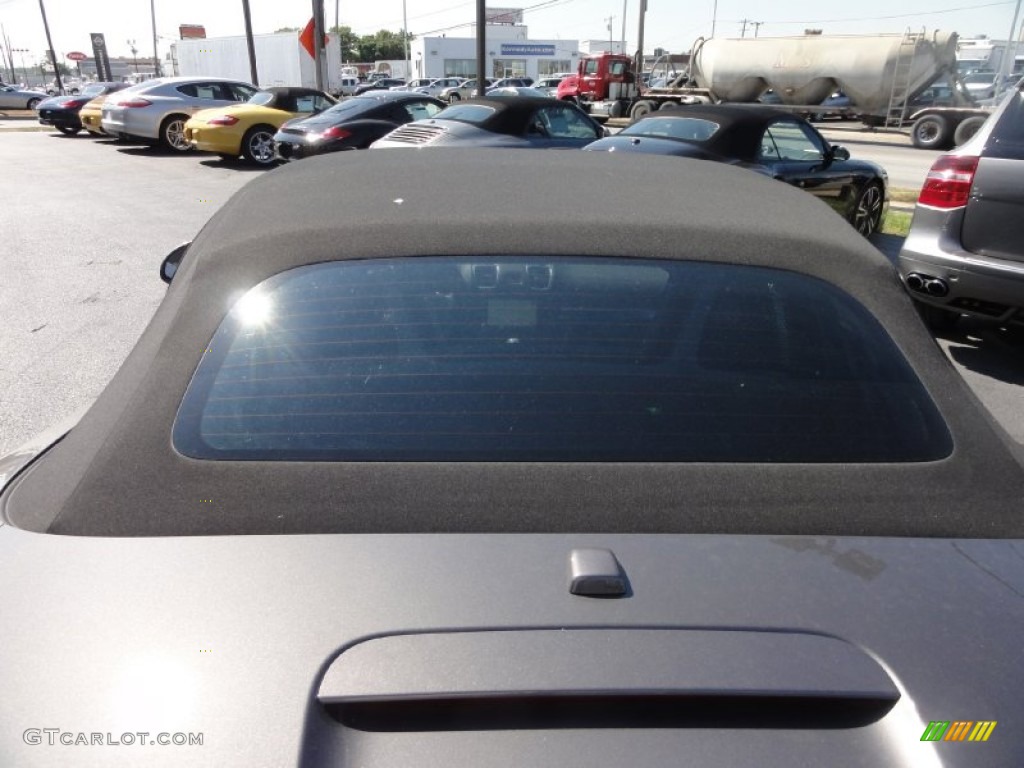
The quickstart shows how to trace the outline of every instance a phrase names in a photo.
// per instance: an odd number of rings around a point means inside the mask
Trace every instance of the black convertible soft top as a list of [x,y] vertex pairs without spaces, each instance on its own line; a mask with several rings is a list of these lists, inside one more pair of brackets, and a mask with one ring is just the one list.
[[[149,326],[117,375],[76,428],[25,474],[6,507],[12,521],[27,529],[65,534],[122,536],[342,532],[477,531],[500,532],[601,531],[989,537],[1021,536],[1024,475],[1003,434],[925,332],[888,261],[823,204],[804,193],[745,171],[705,162],[581,152],[441,150],[422,152],[347,152],[274,170],[243,187],[202,229]],[[882,321],[931,393],[953,436],[953,454],[945,460],[907,464],[813,465],[792,464],[344,463],[208,461],[185,458],[171,447],[171,427],[184,392],[214,332],[238,295],[290,267],[327,261],[406,255],[574,255],[681,259],[767,266],[814,275],[844,289]]]

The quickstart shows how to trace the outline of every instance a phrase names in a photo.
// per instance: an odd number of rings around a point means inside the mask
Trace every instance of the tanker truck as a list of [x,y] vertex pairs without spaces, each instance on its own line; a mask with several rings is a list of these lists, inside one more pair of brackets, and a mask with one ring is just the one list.
[[[829,36],[819,35],[771,38],[699,39],[693,47],[688,71],[663,87],[644,89],[630,57],[608,53],[582,59],[577,74],[561,82],[557,97],[573,100],[599,120],[611,117],[628,117],[635,120],[661,107],[701,103],[754,102],[770,88],[781,99],[779,107],[799,114],[852,113],[875,125],[898,125],[914,121],[914,145],[941,148],[952,140],[960,121],[988,114],[975,108],[964,88],[958,91],[959,106],[930,108],[911,114],[908,106],[914,98],[941,76],[956,84],[956,33],[922,33]],[[851,107],[827,108],[819,104],[836,90],[842,90],[850,97]],[[935,122],[941,122],[941,130],[935,131]],[[917,131],[917,120],[924,127]]]

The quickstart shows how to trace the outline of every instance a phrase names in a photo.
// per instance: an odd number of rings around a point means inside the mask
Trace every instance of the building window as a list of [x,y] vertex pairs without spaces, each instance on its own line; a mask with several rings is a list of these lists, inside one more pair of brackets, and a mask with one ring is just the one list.
[[475,59],[444,59],[444,75],[447,77],[475,77],[477,73],[476,70],[476,63]]
[[492,74],[494,77],[501,78],[526,77],[526,59],[494,59]]
[[538,77],[544,77],[573,71],[571,60],[542,59],[538,61]]

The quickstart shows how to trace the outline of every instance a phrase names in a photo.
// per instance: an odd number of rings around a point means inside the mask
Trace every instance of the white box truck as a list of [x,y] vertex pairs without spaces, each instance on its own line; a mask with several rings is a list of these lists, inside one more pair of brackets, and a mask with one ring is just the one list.
[[[252,76],[245,36],[179,40],[174,43],[172,58],[175,74],[186,76],[211,76],[232,78],[249,82]],[[257,66],[257,75],[260,87],[279,86],[316,87],[315,61],[300,44],[298,32],[254,35],[254,47]],[[341,73],[339,44],[336,36],[329,36],[326,52],[324,89],[336,94],[341,86]]]

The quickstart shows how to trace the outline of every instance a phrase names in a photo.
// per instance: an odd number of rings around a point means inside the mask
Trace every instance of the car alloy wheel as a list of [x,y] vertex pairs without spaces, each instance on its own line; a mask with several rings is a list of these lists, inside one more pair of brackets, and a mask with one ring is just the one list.
[[881,222],[883,203],[883,193],[881,187],[876,183],[870,183],[862,191],[858,197],[854,208],[852,222],[857,231],[865,237],[869,237],[877,231]]
[[26,109],[30,110],[34,110],[40,102],[42,100],[39,98],[31,98],[27,103]]
[[243,140],[243,154],[247,160],[258,165],[267,166],[273,164],[275,160],[275,154],[273,132],[262,126],[258,126],[249,130]]
[[461,100],[461,96],[457,93],[452,93],[448,99],[449,103],[453,103],[457,102]]
[[161,130],[161,134],[162,142],[168,149],[179,152],[185,152],[191,150],[193,146],[185,139],[184,128],[187,118],[184,116],[176,115],[165,120]]

